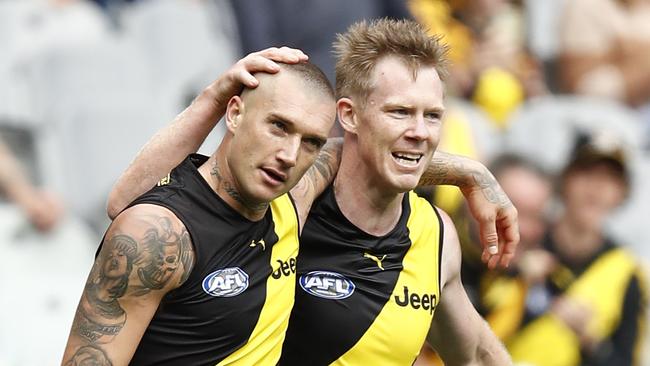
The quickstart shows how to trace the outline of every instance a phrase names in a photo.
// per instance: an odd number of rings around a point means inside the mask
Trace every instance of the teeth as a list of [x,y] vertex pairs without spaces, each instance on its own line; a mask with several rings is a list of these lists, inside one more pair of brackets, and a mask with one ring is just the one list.
[[418,160],[413,160],[400,158],[396,158],[397,161],[403,165],[406,165],[413,166],[417,165]]
[[397,160],[402,161],[414,162],[418,163],[422,156],[422,154],[399,153],[393,153],[393,155]]

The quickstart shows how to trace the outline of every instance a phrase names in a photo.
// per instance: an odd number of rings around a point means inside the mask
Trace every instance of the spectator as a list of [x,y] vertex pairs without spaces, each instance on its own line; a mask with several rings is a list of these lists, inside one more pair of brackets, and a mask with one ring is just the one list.
[[63,207],[58,197],[47,191],[34,187],[27,177],[19,163],[15,158],[7,146],[0,139],[0,193],[4,194],[9,200],[20,207],[37,230],[44,232],[51,230],[61,219],[63,212]]
[[542,241],[547,228],[547,214],[552,192],[552,183],[550,177],[541,170],[535,163],[517,155],[502,155],[493,163],[491,169],[519,212],[520,248],[516,254],[509,271],[504,273],[490,272],[482,274],[476,291],[479,295],[478,306],[493,330],[502,340],[506,340],[517,331],[524,321],[525,313],[533,313],[540,302],[544,303],[544,299],[539,300],[539,295],[547,276],[554,267],[554,257],[547,251],[542,248]]
[[[545,237],[544,246],[557,260],[544,285],[545,295],[537,298],[538,314],[529,313],[522,329],[505,341],[515,361],[540,366],[617,365],[635,365],[639,363],[637,348],[642,337],[646,303],[644,277],[634,256],[624,248],[616,244],[604,231],[604,220],[625,200],[629,187],[629,174],[622,148],[605,136],[583,137],[579,140],[572,159],[561,175],[561,195],[564,206],[562,214]],[[549,301],[539,301],[545,297]]]
[[567,0],[562,20],[561,33],[560,77],[565,90],[574,93],[608,97],[620,100],[634,106],[650,103],[650,17],[650,0]]
[[409,0],[409,6],[416,19],[427,26],[432,34],[440,34],[451,47],[450,58],[452,65],[448,84],[452,93],[472,100],[486,112],[498,126],[505,127],[510,112],[528,96],[543,94],[546,90],[539,65],[525,50],[523,15],[519,6],[515,2],[504,0],[470,1],[454,0]]

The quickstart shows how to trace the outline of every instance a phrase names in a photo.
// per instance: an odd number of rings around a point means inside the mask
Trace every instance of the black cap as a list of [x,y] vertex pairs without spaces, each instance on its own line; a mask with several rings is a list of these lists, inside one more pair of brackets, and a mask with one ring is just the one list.
[[589,133],[583,132],[578,132],[576,136],[574,148],[569,162],[564,170],[564,174],[571,171],[587,169],[599,164],[606,164],[619,173],[619,174],[629,188],[629,168],[627,162],[626,154],[621,139],[617,136],[607,131]]

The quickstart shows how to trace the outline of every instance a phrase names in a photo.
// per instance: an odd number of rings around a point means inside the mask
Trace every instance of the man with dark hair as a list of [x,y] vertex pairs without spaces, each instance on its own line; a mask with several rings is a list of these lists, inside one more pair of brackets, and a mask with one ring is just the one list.
[[[293,301],[294,278],[291,274],[275,277],[271,265],[277,263],[295,263],[298,246],[298,217],[304,218],[313,198],[310,191],[293,192],[300,199],[294,204],[288,194],[316,159],[334,121],[334,94],[324,74],[313,64],[295,62],[296,52],[268,50],[263,55],[247,59],[237,72],[272,59],[294,63],[273,65],[274,74],[261,74],[258,88],[246,90],[228,100],[226,116],[228,131],[218,149],[209,157],[194,155],[187,158],[152,190],[141,196],[117,216],[107,231],[78,307],[62,363],[69,365],[90,362],[101,365],[150,364],[212,364],[273,365],[277,361]],[[213,83],[201,97],[213,101],[219,96],[219,85]]]

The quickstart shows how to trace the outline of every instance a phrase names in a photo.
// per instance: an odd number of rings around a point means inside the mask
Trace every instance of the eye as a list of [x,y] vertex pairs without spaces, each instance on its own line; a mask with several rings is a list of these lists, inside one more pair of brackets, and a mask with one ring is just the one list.
[[440,112],[430,112],[425,114],[425,118],[431,120],[440,120],[442,117],[442,113]]
[[313,138],[308,138],[304,140],[304,141],[312,151],[318,150],[323,146],[323,142],[319,139]]
[[275,128],[283,132],[287,132],[287,127],[285,123],[279,120],[272,120],[271,123]]
[[410,112],[406,109],[402,108],[392,109],[391,113],[398,116],[407,116],[409,113]]

